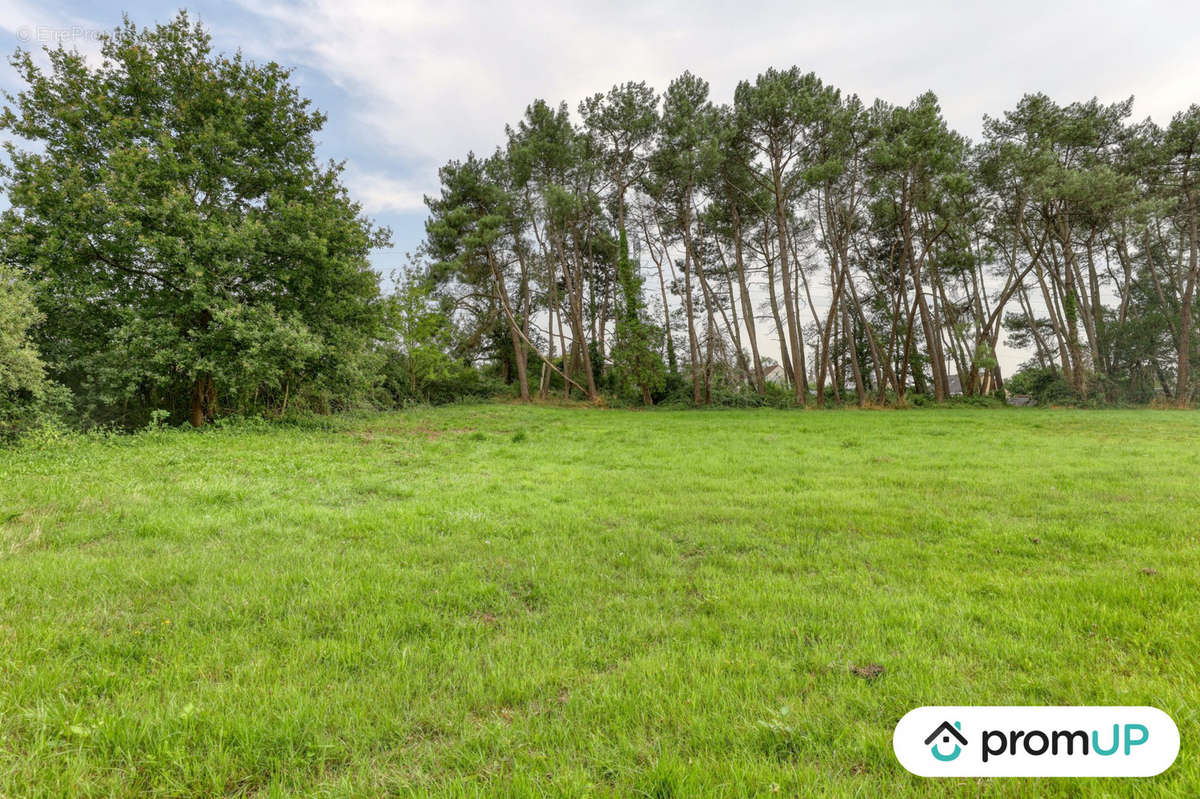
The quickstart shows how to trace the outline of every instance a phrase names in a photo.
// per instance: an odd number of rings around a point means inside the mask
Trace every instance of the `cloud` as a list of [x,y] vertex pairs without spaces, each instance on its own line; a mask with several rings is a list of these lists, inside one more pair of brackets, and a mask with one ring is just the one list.
[[20,0],[0,0],[0,29],[11,34],[24,33],[20,38],[26,41],[30,39],[34,26],[46,23],[46,15],[34,6]]
[[59,11],[52,11],[45,7],[17,0],[0,0],[0,30],[8,35],[0,48],[8,52],[18,47],[38,52],[47,47],[53,49],[61,45],[68,49],[77,49],[90,59],[98,59],[100,54],[99,35],[109,29],[81,15]]
[[1200,19],[1194,2],[1142,2],[1133,14],[1127,3],[1013,0],[1003,8],[924,0],[902,5],[880,0],[849,5],[799,2],[728,5],[699,2],[642,3],[502,2],[373,2],[369,0],[306,0],[298,5],[271,0],[238,0],[261,24],[254,47],[318,72],[349,95],[348,112],[377,149],[414,168],[424,181],[435,179],[434,166],[470,150],[486,153],[502,142],[504,124],[516,121],[532,99],[566,100],[573,108],[583,97],[627,79],[646,80],[659,89],[686,68],[710,80],[716,100],[728,101],[738,80],[752,77],[768,66],[799,65],[852,93],[904,103],[930,87],[938,93],[952,125],[977,136],[983,113],[998,114],[1014,105],[1024,92],[1042,90],[1060,99],[1120,99],[1131,93],[1146,93],[1152,104],[1138,109],[1163,121],[1190,102],[1187,75],[1195,75],[1200,59],[1186,37],[1170,36],[1162,20]]
[[424,212],[425,208],[423,195],[429,192],[428,187],[422,188],[424,182],[403,178],[396,178],[375,172],[370,173],[355,169],[351,169],[342,175],[352,197],[362,204],[364,211],[369,215],[399,213]]

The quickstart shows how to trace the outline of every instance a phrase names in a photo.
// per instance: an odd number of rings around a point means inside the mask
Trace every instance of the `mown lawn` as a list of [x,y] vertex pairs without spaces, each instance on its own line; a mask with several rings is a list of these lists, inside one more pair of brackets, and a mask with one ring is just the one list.
[[[70,440],[0,451],[0,796],[380,795],[911,796],[1182,796],[1200,792],[1200,413],[1139,411],[1081,412],[1035,410],[644,412],[484,405],[335,420],[327,428],[263,427]],[[891,753],[891,728],[908,709],[925,704],[1150,704],[1169,712],[1183,734],[1180,759],[1159,778],[1121,781],[923,780],[903,772]]]

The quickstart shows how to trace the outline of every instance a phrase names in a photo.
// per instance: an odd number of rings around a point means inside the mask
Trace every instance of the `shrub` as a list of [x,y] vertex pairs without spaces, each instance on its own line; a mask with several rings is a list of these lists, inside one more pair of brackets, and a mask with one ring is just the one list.
[[70,395],[65,388],[47,380],[41,358],[28,337],[29,329],[42,320],[33,302],[30,286],[16,274],[0,268],[0,437],[13,438],[31,430],[50,424],[63,417],[70,406]]
[[1026,394],[1032,396],[1038,405],[1074,404],[1077,399],[1072,385],[1054,368],[1026,367],[1017,371],[1007,382],[1007,389],[1014,394]]

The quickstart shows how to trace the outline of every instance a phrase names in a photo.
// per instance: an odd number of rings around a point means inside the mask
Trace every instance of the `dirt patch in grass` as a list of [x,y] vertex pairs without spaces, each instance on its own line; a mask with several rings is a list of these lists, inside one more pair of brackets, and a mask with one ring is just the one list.
[[869,681],[877,678],[885,672],[884,666],[875,663],[859,666],[852,666],[851,671],[857,676]]
[[474,617],[475,619],[484,625],[491,628],[495,628],[500,626],[500,621],[498,616],[492,612],[477,612]]

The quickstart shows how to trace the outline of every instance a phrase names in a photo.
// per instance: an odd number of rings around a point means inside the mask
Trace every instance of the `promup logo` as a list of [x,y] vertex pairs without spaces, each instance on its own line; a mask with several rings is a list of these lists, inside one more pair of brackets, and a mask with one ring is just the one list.
[[[924,741],[925,746],[932,743],[931,750],[933,757],[942,762],[954,761],[961,754],[962,746],[966,746],[968,742],[961,732],[962,725],[960,721],[955,721],[952,726],[949,721],[943,721]],[[951,753],[945,754],[939,751],[938,744],[932,742],[940,736],[942,744],[948,744],[952,737],[957,741]]]
[[1106,777],[1154,776],[1171,766],[1179,751],[1178,729],[1166,713],[1151,707],[992,707],[924,707],[908,712],[896,726],[892,745],[901,764],[912,773],[929,777],[1087,776]]

